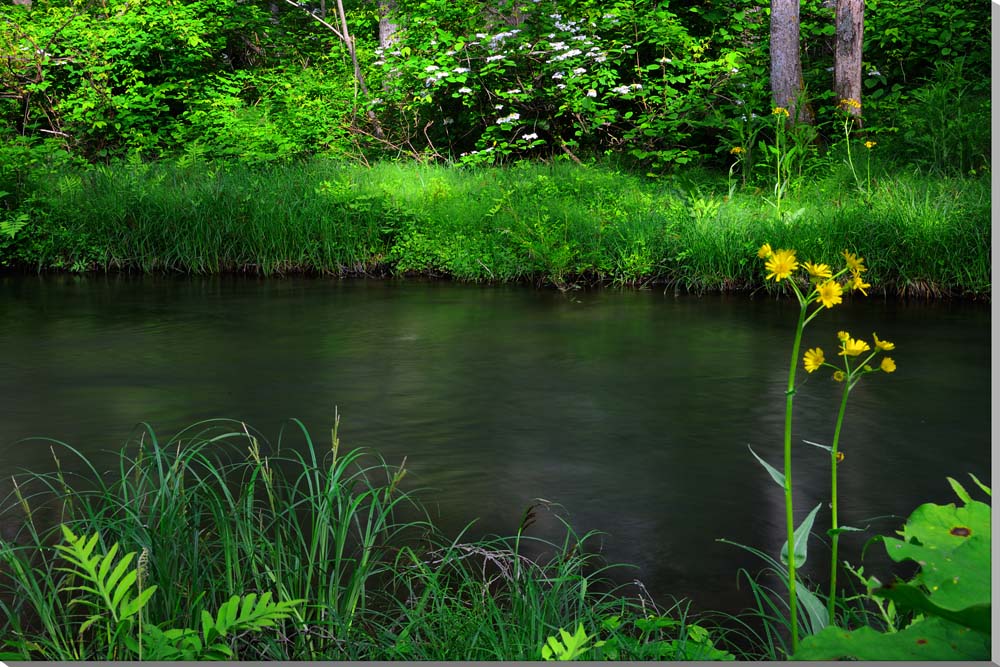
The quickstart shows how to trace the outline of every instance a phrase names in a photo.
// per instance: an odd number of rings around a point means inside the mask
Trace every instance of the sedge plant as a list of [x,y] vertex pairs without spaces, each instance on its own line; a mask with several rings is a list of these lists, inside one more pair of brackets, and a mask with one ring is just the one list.
[[[787,580],[789,595],[789,616],[792,653],[797,649],[799,632],[796,584],[796,551],[803,545],[816,510],[814,510],[799,530],[795,530],[794,521],[792,491],[793,486],[791,436],[792,430],[792,412],[795,393],[795,380],[803,331],[821,312],[841,303],[845,288],[864,291],[869,286],[861,277],[866,270],[862,258],[846,250],[842,254],[846,264],[835,274],[828,264],[808,262],[799,263],[794,249],[773,250],[768,242],[758,250],[758,258],[765,261],[766,280],[787,281],[798,301],[800,309],[793,342],[786,392],[783,447],[783,474],[779,472],[759,459],[784,489],[787,541],[782,553],[787,565]],[[800,287],[794,274],[802,268],[806,274],[805,288]]]

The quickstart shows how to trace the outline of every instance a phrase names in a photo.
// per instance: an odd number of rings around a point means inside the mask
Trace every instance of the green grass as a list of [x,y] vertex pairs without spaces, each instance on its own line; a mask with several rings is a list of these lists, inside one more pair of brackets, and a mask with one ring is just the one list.
[[[285,660],[537,660],[546,637],[581,625],[607,643],[590,655],[626,659],[724,657],[703,627],[697,631],[683,601],[663,610],[646,596],[610,585],[607,566],[589,549],[590,535],[578,536],[567,526],[563,543],[538,543],[523,528],[514,537],[471,540],[441,534],[429,522],[411,492],[400,487],[406,467],[389,464],[370,452],[340,450],[335,427],[330,443],[319,445],[295,419],[272,446],[246,425],[225,419],[196,423],[164,443],[145,425],[120,451],[114,471],[102,472],[69,444],[37,438],[25,446],[51,446],[54,458],[52,472],[20,474],[0,510],[0,638],[0,654],[6,659],[103,660],[136,658],[120,636],[80,627],[87,615],[102,612],[102,602],[82,588],[81,574],[68,571],[60,546],[63,525],[76,535],[96,538],[95,553],[108,563],[103,578],[116,562],[109,552],[142,554],[132,562],[144,590],[156,586],[140,616],[147,628],[202,628],[202,613],[214,614],[234,596],[270,593],[278,605],[297,600],[290,616],[258,631],[238,633],[226,640],[235,660]],[[137,627],[125,623],[124,635],[134,635]]]
[[871,194],[864,198],[847,168],[827,165],[825,176],[805,175],[783,199],[781,220],[768,200],[770,192],[763,170],[756,186],[730,189],[730,183],[716,175],[692,171],[659,181],[601,166],[520,164],[510,168],[467,168],[382,162],[369,168],[317,159],[300,165],[260,169],[235,165],[118,163],[111,166],[41,168],[29,174],[8,217],[27,212],[31,221],[10,240],[0,240],[0,264],[42,269],[160,271],[201,273],[246,272],[268,275],[299,271],[337,275],[417,273],[469,281],[522,281],[563,286],[575,283],[660,284],[688,290],[745,290],[760,284],[762,267],[753,254],[762,243],[795,248],[812,260],[840,265],[840,251],[847,248],[865,258],[875,290],[891,294],[984,296],[990,293],[990,201],[988,177],[962,178],[875,170]]

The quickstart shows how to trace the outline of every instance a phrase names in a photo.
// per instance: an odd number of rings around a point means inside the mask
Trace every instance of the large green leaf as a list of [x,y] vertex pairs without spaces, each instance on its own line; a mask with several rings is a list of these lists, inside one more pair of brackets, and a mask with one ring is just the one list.
[[938,605],[919,588],[910,584],[896,583],[875,590],[874,594],[884,597],[893,601],[899,609],[905,609],[919,612],[932,616],[937,616],[984,633],[989,633],[991,628],[991,607],[989,603],[972,605],[963,609],[955,610]]
[[934,546],[940,548],[953,548],[961,544],[971,535],[980,535],[989,542],[991,534],[990,518],[991,514],[990,505],[977,501],[972,501],[961,507],[957,507],[953,504],[946,505],[926,504],[920,506],[911,514],[904,527],[903,536],[906,541],[917,540],[925,546]]
[[903,530],[904,541],[891,538],[884,538],[885,546],[890,557],[897,562],[912,560],[922,566],[919,574],[914,577],[912,583],[925,586],[932,604],[953,611],[990,602],[990,506],[972,500],[966,507],[944,506],[929,504],[922,505],[911,515]]
[[852,659],[868,661],[985,661],[990,659],[990,636],[940,618],[930,617],[918,622],[899,632],[884,634],[867,627],[851,632],[836,626],[829,626],[821,633],[804,638],[791,660],[833,660]]

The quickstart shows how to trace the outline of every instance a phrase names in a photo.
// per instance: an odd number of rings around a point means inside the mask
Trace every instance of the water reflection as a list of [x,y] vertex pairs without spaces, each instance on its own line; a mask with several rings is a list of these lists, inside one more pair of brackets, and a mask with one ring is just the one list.
[[[318,438],[325,438],[338,405],[344,445],[375,448],[394,464],[407,456],[410,486],[429,487],[423,496],[452,533],[479,517],[472,533],[512,533],[533,498],[558,502],[577,531],[606,530],[603,546],[610,559],[631,562],[654,595],[691,595],[699,607],[734,608],[745,601],[735,593],[736,568],[760,566],[718,537],[776,550],[785,537],[782,492],[750,456],[747,445],[775,464],[780,462],[787,358],[797,307],[767,298],[692,296],[613,290],[564,294],[513,287],[479,287],[444,283],[344,282],[317,279],[9,278],[0,281],[6,315],[0,323],[0,396],[7,416],[0,425],[1,478],[17,467],[50,468],[48,448],[15,440],[35,434],[59,438],[94,453],[118,448],[137,421],[147,420],[164,436],[200,418],[224,416],[242,419],[275,436],[286,417],[299,416]],[[833,349],[838,328],[866,337],[873,331],[897,343],[898,373],[864,379],[852,395],[841,441],[847,457],[840,474],[841,523],[864,526],[878,515],[905,515],[923,501],[951,501],[944,475],[989,477],[989,310],[984,305],[887,303],[872,299],[833,310],[808,328],[803,345]],[[801,373],[795,436],[827,443],[831,435],[840,388],[827,377]],[[802,445],[796,449],[797,516],[826,499],[828,467],[822,451]],[[558,538],[559,522],[543,513],[534,531]],[[841,541],[844,557],[855,558],[865,538],[848,535]],[[826,562],[819,556],[808,564],[821,574]],[[899,522],[880,520],[875,527],[889,531]]]

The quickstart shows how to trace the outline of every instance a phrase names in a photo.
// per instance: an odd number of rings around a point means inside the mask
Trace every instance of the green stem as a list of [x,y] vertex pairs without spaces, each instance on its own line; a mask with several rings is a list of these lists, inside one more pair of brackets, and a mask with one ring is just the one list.
[[795,392],[794,385],[800,347],[809,302],[803,299],[797,288],[795,290],[800,302],[800,312],[791,357],[786,395],[786,403],[784,437],[784,451],[785,501],[788,553],[788,577],[792,654],[797,651],[798,633],[795,556],[794,551],[794,523],[792,489],[791,430],[793,401]]
[[776,151],[776,211],[779,221],[781,217],[781,211],[782,181],[781,177],[782,173],[782,150],[781,141],[783,133],[782,122],[783,124],[782,114],[778,114],[777,119],[775,143]]
[[837,459],[839,439],[851,385],[849,377],[844,381],[844,388],[831,448],[831,515],[832,545],[830,584],[830,592],[828,602],[828,615],[832,624],[834,620],[834,615],[836,588],[839,534],[837,530],[839,526],[838,521],[837,469],[838,463]]
[[847,155],[849,166],[855,179],[856,185],[860,191],[862,189],[861,184],[854,165],[851,152],[850,127],[852,123],[851,119],[847,118],[844,123]]

